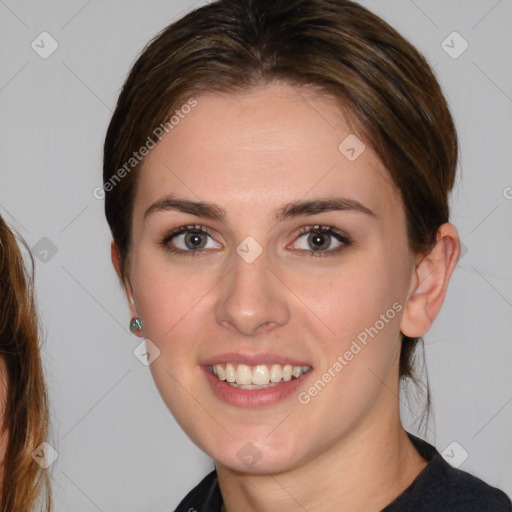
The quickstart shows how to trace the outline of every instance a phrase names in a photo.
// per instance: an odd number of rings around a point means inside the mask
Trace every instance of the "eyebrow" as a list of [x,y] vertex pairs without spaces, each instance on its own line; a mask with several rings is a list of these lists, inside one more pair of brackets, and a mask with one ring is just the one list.
[[[371,210],[357,201],[352,199],[346,198],[331,197],[310,200],[289,202],[275,211],[275,220],[280,222],[293,217],[312,215],[332,211],[353,211],[365,214],[372,217],[377,218],[377,215]],[[145,212],[143,217],[145,220],[148,216],[157,212],[170,211],[177,211],[222,222],[225,222],[227,215],[226,211],[219,205],[179,198],[172,195],[163,198],[152,204]]]

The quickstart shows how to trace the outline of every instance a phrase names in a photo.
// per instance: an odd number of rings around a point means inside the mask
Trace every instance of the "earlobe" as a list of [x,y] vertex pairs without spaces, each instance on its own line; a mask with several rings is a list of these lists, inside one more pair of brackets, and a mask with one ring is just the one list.
[[445,298],[449,280],[460,256],[460,242],[457,230],[451,223],[446,223],[438,228],[436,246],[416,263],[411,280],[411,285],[401,324],[401,332],[409,337],[418,337],[424,335],[430,328],[438,314]]

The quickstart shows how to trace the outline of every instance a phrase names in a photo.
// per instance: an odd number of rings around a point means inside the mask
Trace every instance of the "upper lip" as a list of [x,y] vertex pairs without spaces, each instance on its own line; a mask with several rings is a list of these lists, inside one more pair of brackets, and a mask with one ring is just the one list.
[[274,353],[267,352],[263,353],[251,354],[236,353],[233,352],[229,353],[218,354],[207,359],[202,362],[201,365],[208,365],[212,366],[218,364],[230,363],[243,364],[250,366],[255,366],[263,364],[276,364],[298,366],[311,366],[307,362]]

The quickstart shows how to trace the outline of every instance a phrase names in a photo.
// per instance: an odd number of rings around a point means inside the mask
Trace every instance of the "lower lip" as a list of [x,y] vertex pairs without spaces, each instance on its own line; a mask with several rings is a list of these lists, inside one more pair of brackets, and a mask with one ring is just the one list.
[[259,407],[274,404],[282,401],[287,398],[302,385],[312,372],[310,370],[298,378],[294,378],[289,381],[285,381],[275,386],[259,389],[243,389],[230,386],[226,381],[222,381],[215,376],[210,370],[208,366],[203,366],[206,378],[212,390],[220,399],[229,404],[240,407]]

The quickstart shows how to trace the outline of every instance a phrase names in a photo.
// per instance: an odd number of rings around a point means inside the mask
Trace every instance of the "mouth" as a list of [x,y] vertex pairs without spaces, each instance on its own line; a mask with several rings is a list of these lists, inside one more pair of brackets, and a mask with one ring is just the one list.
[[259,364],[252,366],[228,362],[220,364],[209,365],[208,369],[219,381],[223,381],[230,386],[237,389],[255,390],[271,388],[301,377],[313,369],[309,366],[293,366],[289,364],[282,365],[278,363],[268,364]]

